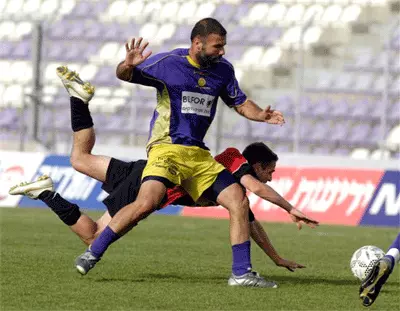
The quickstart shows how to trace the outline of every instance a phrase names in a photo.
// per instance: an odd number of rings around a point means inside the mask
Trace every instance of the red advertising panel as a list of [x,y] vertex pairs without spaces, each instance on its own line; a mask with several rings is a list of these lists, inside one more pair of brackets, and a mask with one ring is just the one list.
[[[303,211],[308,215],[318,220],[323,224],[332,224],[357,225],[370,201],[384,171],[378,170],[348,169],[316,168],[306,168],[280,167],[274,175],[274,180],[270,184],[273,188],[291,202],[294,206]],[[251,207],[257,219],[265,221],[280,222],[287,222],[291,221],[286,212],[280,208],[262,199],[251,193],[248,193]],[[193,208],[185,207],[182,212],[182,215],[190,216],[211,217],[228,217],[227,211],[221,207]]]

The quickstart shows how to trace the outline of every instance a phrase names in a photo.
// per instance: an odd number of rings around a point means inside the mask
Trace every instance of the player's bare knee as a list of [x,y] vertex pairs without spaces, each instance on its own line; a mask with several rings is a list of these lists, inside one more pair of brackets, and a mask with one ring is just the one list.
[[70,158],[70,162],[73,168],[77,171],[81,173],[85,174],[88,172],[89,168],[89,166],[86,159],[82,154],[75,153],[73,154],[72,154]]
[[248,214],[249,208],[249,201],[245,195],[241,196],[238,196],[235,200],[231,200],[229,205],[225,207],[228,209],[231,216],[236,215],[241,218]]

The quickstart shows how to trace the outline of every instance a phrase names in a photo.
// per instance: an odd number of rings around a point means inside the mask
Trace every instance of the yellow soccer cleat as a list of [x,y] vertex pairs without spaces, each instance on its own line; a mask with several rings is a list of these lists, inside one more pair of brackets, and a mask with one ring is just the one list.
[[94,95],[95,91],[95,87],[91,83],[82,81],[78,74],[74,71],[69,70],[67,66],[61,66],[56,68],[56,72],[58,76],[61,80],[64,86],[70,95],[71,96],[76,97],[80,99],[84,102],[87,103],[91,100]]

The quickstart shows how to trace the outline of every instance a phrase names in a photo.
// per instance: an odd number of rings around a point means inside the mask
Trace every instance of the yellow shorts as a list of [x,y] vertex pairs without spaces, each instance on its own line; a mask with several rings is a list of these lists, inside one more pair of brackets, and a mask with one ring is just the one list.
[[148,156],[148,161],[142,175],[142,179],[149,176],[153,176],[164,177],[176,185],[180,185],[187,191],[194,201],[198,199],[204,191],[210,187],[215,181],[219,173],[226,168],[217,162],[212,156],[209,151],[195,146],[188,146],[172,144],[158,144],[151,147]]

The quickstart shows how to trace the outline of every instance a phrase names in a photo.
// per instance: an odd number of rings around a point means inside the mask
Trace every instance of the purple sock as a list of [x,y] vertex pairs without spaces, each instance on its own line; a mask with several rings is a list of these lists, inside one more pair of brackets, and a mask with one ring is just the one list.
[[400,252],[400,233],[399,233],[396,238],[388,249],[389,250],[394,248],[399,250]]
[[233,260],[232,269],[232,273],[237,276],[240,276],[250,271],[252,267],[250,257],[250,241],[246,241],[246,242],[239,244],[233,245],[232,248]]
[[93,242],[90,247],[90,250],[93,256],[98,257],[96,258],[101,258],[104,253],[111,244],[120,238],[120,236],[116,233],[108,226],[103,230],[103,231]]

